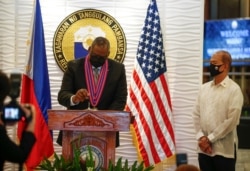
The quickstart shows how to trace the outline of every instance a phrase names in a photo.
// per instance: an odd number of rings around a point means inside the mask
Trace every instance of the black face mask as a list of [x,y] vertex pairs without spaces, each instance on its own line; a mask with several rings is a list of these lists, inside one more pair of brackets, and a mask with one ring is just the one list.
[[224,71],[219,71],[220,67],[224,64],[220,65],[218,65],[210,64],[209,71],[210,71],[210,75],[213,77],[217,75],[218,75]]
[[104,57],[96,55],[91,55],[90,59],[90,63],[95,67],[96,67],[96,68],[101,66],[105,63],[106,57]]

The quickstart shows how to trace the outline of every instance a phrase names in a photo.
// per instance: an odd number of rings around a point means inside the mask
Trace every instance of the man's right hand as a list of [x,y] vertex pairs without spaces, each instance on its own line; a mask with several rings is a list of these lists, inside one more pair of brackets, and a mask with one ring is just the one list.
[[79,89],[76,93],[72,98],[73,103],[78,104],[80,102],[82,102],[89,99],[89,92],[85,89]]

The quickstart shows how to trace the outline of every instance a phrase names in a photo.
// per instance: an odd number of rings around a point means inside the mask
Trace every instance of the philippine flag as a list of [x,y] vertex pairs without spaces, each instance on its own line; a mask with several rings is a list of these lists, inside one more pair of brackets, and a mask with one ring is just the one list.
[[[21,103],[30,103],[34,105],[36,110],[36,116],[35,129],[34,133],[37,141],[36,142],[25,164],[27,170],[30,171],[37,167],[43,159],[52,156],[54,152],[52,135],[47,125],[48,118],[47,113],[47,109],[51,109],[51,99],[49,77],[48,72],[46,52],[45,48],[45,44],[41,11],[40,7],[39,0],[34,1],[34,9],[30,29],[30,33],[27,44],[27,59],[28,57],[27,65],[25,69],[25,72],[22,77],[21,96]],[[23,131],[24,125],[20,122],[18,125],[18,136],[20,140],[22,132]]]

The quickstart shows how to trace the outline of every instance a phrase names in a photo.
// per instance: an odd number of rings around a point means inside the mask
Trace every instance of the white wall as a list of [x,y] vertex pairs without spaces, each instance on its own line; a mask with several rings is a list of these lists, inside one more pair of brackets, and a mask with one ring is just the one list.
[[[191,112],[198,88],[202,81],[202,57],[204,0],[157,0],[163,34],[168,73],[169,87],[172,99],[174,124],[177,152],[183,152],[188,153],[188,162],[197,165],[196,144],[192,125]],[[63,73],[57,64],[53,55],[52,44],[55,31],[60,23],[65,17],[78,10],[86,8],[94,8],[107,12],[119,22],[125,33],[127,41],[127,51],[124,63],[126,67],[128,86],[130,82],[130,76],[134,65],[133,65],[136,54],[137,46],[149,1],[150,0],[67,0],[40,0],[42,14],[44,26],[47,58],[49,71],[53,109],[64,109],[57,103],[57,93],[59,89]],[[26,43],[32,11],[32,0],[0,0],[0,68],[9,74],[13,69],[23,71],[26,57]],[[130,161],[136,160],[137,155],[131,139],[130,133],[121,133],[121,146],[117,150],[117,158],[121,156],[125,159],[126,158]],[[174,170],[165,164],[160,170]],[[10,134],[14,136],[13,129],[9,129]],[[60,148],[55,144],[56,150],[60,153]]]

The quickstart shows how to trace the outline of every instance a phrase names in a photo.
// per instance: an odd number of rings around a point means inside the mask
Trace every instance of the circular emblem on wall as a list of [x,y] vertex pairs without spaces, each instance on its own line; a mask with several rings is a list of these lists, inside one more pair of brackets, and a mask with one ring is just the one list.
[[53,42],[53,51],[55,59],[60,68],[64,71],[67,69],[67,62],[74,59],[85,57],[88,53],[88,49],[95,38],[99,36],[106,37],[110,42],[110,53],[109,58],[110,58],[118,62],[122,63],[124,59],[126,51],[126,40],[124,32],[122,28],[118,22],[114,18],[108,14],[102,11],[94,9],[83,9],[75,12],[66,17],[60,24],[57,29],[54,35]]
[[85,145],[81,147],[80,150],[81,153],[80,154],[81,159],[85,162],[86,162],[86,159],[89,153],[88,148],[89,147],[90,147],[93,157],[93,158],[95,165],[95,170],[99,170],[103,167],[104,161],[104,157],[102,153],[99,148],[95,147],[97,146],[89,145]]

